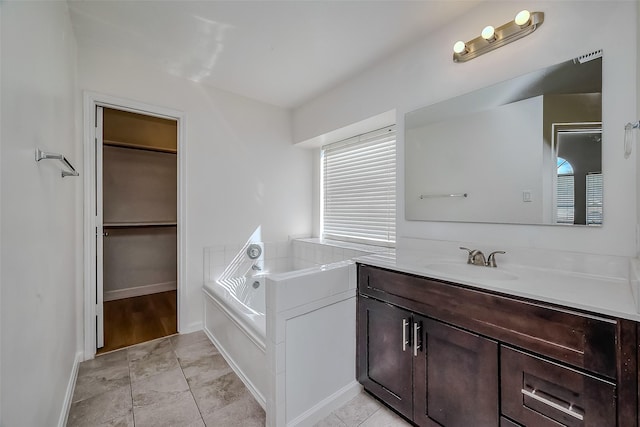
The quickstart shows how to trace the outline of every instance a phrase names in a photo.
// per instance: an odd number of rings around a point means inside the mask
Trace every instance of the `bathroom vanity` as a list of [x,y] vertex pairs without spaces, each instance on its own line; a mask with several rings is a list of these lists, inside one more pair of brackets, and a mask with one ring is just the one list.
[[637,324],[634,320],[519,296],[517,292],[498,291],[414,273],[361,262],[358,266],[357,371],[358,379],[365,389],[416,425],[453,427],[512,426],[622,426],[638,426]]

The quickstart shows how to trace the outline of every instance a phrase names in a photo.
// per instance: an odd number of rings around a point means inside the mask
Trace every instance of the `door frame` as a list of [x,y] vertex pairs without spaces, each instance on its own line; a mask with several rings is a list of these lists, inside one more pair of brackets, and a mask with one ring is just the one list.
[[186,310],[187,303],[186,280],[186,159],[185,151],[186,131],[186,114],[180,111],[89,91],[83,91],[83,101],[84,191],[84,263],[84,360],[95,358],[97,341],[96,320],[97,309],[96,298],[96,218],[94,214],[96,207],[96,188],[95,112],[98,106],[169,119],[177,121],[177,183],[178,189],[177,214],[177,328],[180,333],[187,325]]

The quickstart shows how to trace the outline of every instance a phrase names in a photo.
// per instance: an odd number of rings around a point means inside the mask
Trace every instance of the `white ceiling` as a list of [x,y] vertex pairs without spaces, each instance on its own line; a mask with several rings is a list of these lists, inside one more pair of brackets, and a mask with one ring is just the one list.
[[169,73],[281,107],[293,108],[333,87],[404,46],[420,38],[475,6],[479,0],[461,1],[442,0],[416,1],[379,0],[333,1],[319,0],[277,1],[130,1],[126,0],[88,1],[68,0],[78,45],[82,48],[107,48],[125,51],[144,58]]

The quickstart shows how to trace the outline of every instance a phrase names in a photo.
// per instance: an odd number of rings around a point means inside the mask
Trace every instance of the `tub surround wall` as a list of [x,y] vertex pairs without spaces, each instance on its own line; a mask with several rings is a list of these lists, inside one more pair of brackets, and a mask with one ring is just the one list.
[[344,261],[327,265],[316,271],[310,270],[280,274],[267,278],[267,350],[269,385],[267,401],[267,423],[268,427],[301,426],[312,426],[361,392],[355,374],[355,315],[356,271],[352,261]]
[[[355,264],[348,259],[376,252],[389,253],[388,249],[314,239],[297,239],[287,242],[259,243],[264,249],[260,258],[251,261],[246,255],[247,245],[222,245],[205,248],[205,316],[205,331],[267,412],[267,426],[312,426],[359,393],[360,387],[355,378],[355,297],[356,281]],[[226,298],[226,292],[233,289],[223,285],[240,280],[254,282],[266,287],[266,309],[264,314],[239,307],[242,295]],[[266,316],[266,335],[260,337],[250,323]],[[252,263],[259,263],[263,270],[257,271],[251,268]]]
[[[402,129],[406,112],[524,74],[599,49],[604,50],[603,73],[603,158],[605,206],[604,227],[598,228],[406,221],[404,211],[404,159],[403,132],[398,133],[397,235],[403,237],[458,241],[469,240],[499,246],[503,245],[622,256],[636,256],[636,242],[636,163],[622,158],[623,124],[638,116],[636,104],[638,2],[588,2],[537,1],[533,6],[527,2],[487,1],[430,34],[421,41],[376,64],[357,76],[295,109],[293,113],[294,138],[296,142],[307,141],[389,110],[397,110],[397,128]],[[545,12],[545,23],[532,35],[467,63],[452,63],[451,46],[455,40],[475,37],[475,31],[492,22],[508,22],[517,12],[525,7]]]
[[[374,252],[387,252],[388,249],[379,247],[326,240],[315,238],[302,238],[292,240],[260,243],[264,250],[258,263],[262,265],[263,271],[253,271],[253,274],[272,274],[309,268],[354,258]],[[214,281],[219,279],[233,260],[239,255],[243,255],[248,243],[246,244],[229,244],[209,246],[204,249],[204,281]],[[249,271],[253,262],[247,259],[237,266],[242,276]]]

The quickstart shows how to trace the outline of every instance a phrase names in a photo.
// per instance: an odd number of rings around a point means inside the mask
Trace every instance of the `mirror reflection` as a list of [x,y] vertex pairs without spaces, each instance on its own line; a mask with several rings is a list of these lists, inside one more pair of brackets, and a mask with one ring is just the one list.
[[602,66],[601,51],[574,59],[489,87],[408,113],[405,117],[405,197],[406,219],[414,220],[531,224],[601,225],[603,217],[602,130]]

